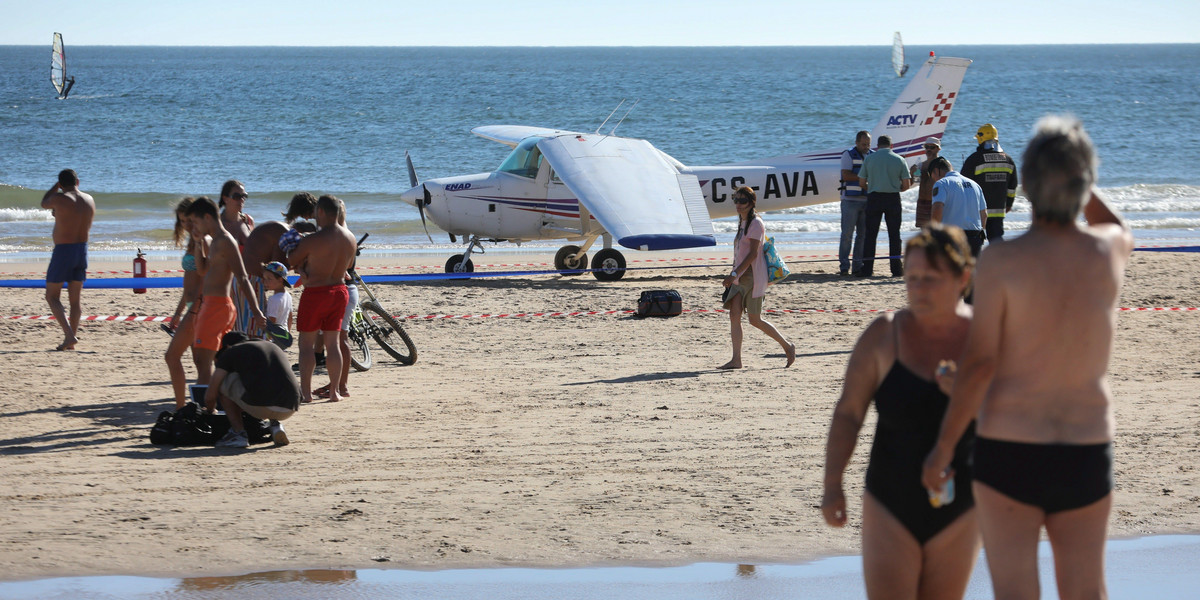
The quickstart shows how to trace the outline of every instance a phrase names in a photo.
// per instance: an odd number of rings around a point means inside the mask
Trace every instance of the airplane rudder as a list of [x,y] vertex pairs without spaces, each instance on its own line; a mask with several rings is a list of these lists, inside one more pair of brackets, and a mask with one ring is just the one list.
[[873,140],[877,140],[882,134],[891,137],[894,151],[912,161],[922,156],[923,141],[931,137],[941,138],[946,128],[952,108],[958,99],[958,93],[966,66],[970,64],[970,60],[941,57],[935,57],[928,60],[903,89],[893,105],[883,116],[872,132]]

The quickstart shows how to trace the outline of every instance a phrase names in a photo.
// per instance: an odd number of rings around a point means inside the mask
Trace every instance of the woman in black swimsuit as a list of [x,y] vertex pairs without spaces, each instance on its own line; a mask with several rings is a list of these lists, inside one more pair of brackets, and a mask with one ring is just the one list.
[[862,520],[862,552],[867,595],[871,598],[962,598],[981,544],[971,489],[968,459],[974,436],[970,429],[959,442],[954,463],[956,496],[951,503],[935,509],[920,479],[923,459],[936,440],[953,380],[954,362],[964,349],[972,308],[961,301],[970,284],[973,261],[965,235],[959,228],[932,224],[908,242],[905,252],[905,282],[909,307],[877,318],[860,337],[851,355],[842,393],[834,412],[828,439],[822,509],[826,522],[837,528],[846,524],[847,512],[842,479],[872,399],[879,417],[867,471]]

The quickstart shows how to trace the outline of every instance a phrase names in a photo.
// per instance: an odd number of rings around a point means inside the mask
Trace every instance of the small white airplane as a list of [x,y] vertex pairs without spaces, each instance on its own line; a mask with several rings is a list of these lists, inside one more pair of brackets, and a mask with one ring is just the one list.
[[[618,280],[625,274],[626,260],[613,243],[635,250],[663,250],[716,245],[711,219],[737,215],[729,194],[737,186],[748,185],[758,193],[757,210],[765,212],[840,200],[840,157],[846,147],[726,165],[688,167],[643,140],[598,133],[583,133],[536,127],[500,125],[473,128],[471,133],[514,147],[495,172],[427,180],[419,184],[410,157],[406,157],[412,188],[402,194],[400,199],[418,208],[424,224],[426,215],[455,242],[460,235],[467,238],[466,252],[452,256],[445,265],[446,273],[473,272],[472,251],[484,252],[480,241],[523,241],[561,239],[579,243],[562,246],[555,256],[555,267],[560,270],[588,269],[587,252],[598,239],[604,244],[591,261],[594,276],[600,280]],[[873,142],[883,134],[892,137],[893,150],[915,164],[926,139],[942,137],[970,59],[931,56],[871,131]],[[847,139],[852,139],[856,127],[847,127]]]

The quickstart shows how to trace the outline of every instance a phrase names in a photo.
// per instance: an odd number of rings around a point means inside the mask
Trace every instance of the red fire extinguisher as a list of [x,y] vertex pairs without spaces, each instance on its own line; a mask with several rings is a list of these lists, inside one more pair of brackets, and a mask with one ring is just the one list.
[[[138,248],[137,256],[133,261],[133,276],[136,278],[146,278],[146,268],[147,262],[144,257],[144,253]],[[144,288],[133,289],[134,294],[144,294],[147,290]]]

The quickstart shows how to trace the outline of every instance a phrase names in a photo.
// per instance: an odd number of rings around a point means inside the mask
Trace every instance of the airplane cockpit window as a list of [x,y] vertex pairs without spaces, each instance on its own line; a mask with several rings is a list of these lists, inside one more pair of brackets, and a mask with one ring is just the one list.
[[507,158],[501,164],[497,171],[510,173],[518,176],[536,179],[543,157],[537,147],[537,143],[541,138],[528,138],[517,145]]

